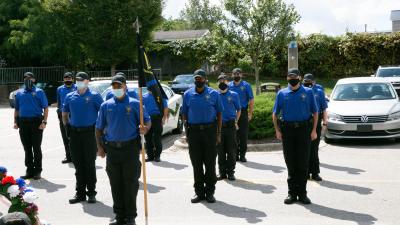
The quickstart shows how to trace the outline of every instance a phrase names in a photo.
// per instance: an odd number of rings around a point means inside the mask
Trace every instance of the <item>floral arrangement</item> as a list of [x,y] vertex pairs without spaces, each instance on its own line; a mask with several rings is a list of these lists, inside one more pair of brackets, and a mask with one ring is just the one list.
[[27,186],[25,180],[20,178],[16,179],[12,176],[7,176],[7,168],[0,166],[0,195],[8,199],[12,203],[7,213],[18,212],[22,212],[28,215],[33,225],[41,225],[40,221],[37,216],[38,214],[38,207],[34,202],[38,197],[34,191],[31,187]]

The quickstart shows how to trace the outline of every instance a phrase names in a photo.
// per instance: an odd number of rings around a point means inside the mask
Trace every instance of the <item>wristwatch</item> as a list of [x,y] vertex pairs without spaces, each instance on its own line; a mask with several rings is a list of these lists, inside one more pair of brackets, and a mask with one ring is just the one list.
[[47,121],[44,121],[43,119],[42,124],[43,124],[47,125]]
[[327,124],[325,123],[321,124],[324,126],[327,126]]

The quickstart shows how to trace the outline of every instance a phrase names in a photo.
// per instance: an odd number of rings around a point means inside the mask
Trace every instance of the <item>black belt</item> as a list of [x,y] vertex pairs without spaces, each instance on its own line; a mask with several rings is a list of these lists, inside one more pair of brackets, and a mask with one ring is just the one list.
[[95,130],[95,126],[93,125],[94,126],[82,127],[76,127],[70,126],[69,129],[70,131],[75,132],[90,132]]
[[19,121],[22,122],[41,122],[43,119],[43,117],[23,117],[21,118],[20,116]]
[[118,142],[106,141],[103,143],[107,146],[115,148],[122,148],[130,145],[135,144],[138,142],[138,139],[133,139],[131,140],[122,142]]
[[311,121],[309,120],[305,121],[297,122],[285,122],[285,121],[281,124],[285,127],[295,128],[306,127],[311,125]]
[[243,112],[247,112],[248,111],[248,107],[244,107],[246,108],[242,108],[241,111]]
[[149,116],[152,118],[150,119],[162,119],[162,116],[158,114],[159,115],[156,114],[154,115]]
[[204,130],[209,128],[213,128],[216,127],[216,123],[213,123],[209,124],[196,124],[192,125],[190,124],[188,125],[188,129],[199,130]]
[[223,122],[222,127],[223,128],[231,128],[235,127],[235,120],[230,120],[232,121]]

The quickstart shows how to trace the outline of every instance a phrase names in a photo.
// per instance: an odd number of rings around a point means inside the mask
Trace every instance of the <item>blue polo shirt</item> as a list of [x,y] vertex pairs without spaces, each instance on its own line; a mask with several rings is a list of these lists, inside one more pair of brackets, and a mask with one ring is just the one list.
[[15,110],[19,112],[19,117],[22,118],[31,118],[38,117],[42,116],[43,112],[43,108],[44,109],[48,107],[48,101],[46,96],[43,90],[39,88],[34,87],[30,90],[26,89],[22,89],[18,90],[15,96]]
[[217,113],[224,110],[221,99],[218,92],[211,88],[206,87],[202,93],[197,93],[195,87],[188,89],[184,94],[183,103],[181,109],[181,113],[185,116],[189,124],[193,125],[198,124],[207,124],[214,123],[217,119]]
[[[138,100],[125,95],[125,99],[120,100],[114,97],[108,100],[101,105],[100,109],[99,116],[96,123],[96,128],[100,130],[105,130],[105,135],[104,137],[106,141],[120,142],[127,141],[137,138],[139,136],[140,114],[140,104]],[[144,106],[144,122],[150,121],[150,118]]]
[[324,87],[323,86],[319,84],[314,84],[316,85],[312,86],[322,90],[324,93]]
[[84,94],[80,95],[78,91],[71,92],[66,96],[65,101],[63,107],[63,112],[67,112],[70,113],[70,125],[74,127],[86,127],[95,125],[98,116],[98,112],[103,101],[101,95],[94,91],[92,91],[88,88]]
[[323,90],[321,89],[320,89],[314,85],[312,88],[312,91],[313,89],[315,100],[316,98],[317,107],[320,113],[321,113],[327,109],[328,107],[325,97],[325,94]]
[[[143,103],[146,108],[147,111],[150,116],[159,115],[163,115],[163,112],[161,113],[158,107],[153,95],[149,92],[143,95]],[[168,104],[166,99],[163,98],[162,101],[164,108],[168,108]]]
[[236,92],[239,96],[242,110],[243,109],[246,109],[248,106],[248,102],[254,98],[253,92],[250,84],[249,83],[245,81],[241,81],[237,86],[234,82],[235,81],[232,81],[228,84],[229,90]]
[[295,91],[292,90],[288,87],[279,91],[277,95],[273,111],[277,116],[282,112],[282,117],[284,121],[289,122],[300,122],[309,120],[311,118],[312,114],[318,112],[318,110],[315,98],[312,89],[305,87],[301,85],[300,88]]
[[224,110],[222,113],[223,122],[226,122],[231,121],[236,119],[236,113],[241,110],[241,108],[239,96],[236,92],[233,92],[228,90],[226,93],[220,93],[220,95]]
[[65,84],[57,88],[57,112],[61,112],[65,99],[67,95],[68,94],[72,92],[77,90],[76,86],[77,85],[73,84],[69,87],[68,88]]
[[[127,89],[127,91],[126,92],[129,97],[134,98],[138,100],[139,98],[136,92],[132,89]],[[108,100],[114,97],[114,95],[111,89],[107,94],[106,96],[106,100]]]

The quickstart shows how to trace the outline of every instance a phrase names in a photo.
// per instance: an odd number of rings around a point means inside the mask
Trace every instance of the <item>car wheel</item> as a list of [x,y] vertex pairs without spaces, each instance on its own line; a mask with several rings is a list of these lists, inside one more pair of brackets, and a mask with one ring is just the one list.
[[183,131],[183,125],[182,116],[180,115],[178,119],[177,126],[172,132],[174,134],[181,134]]
[[396,138],[393,140],[397,143],[399,143],[400,142],[400,138]]

